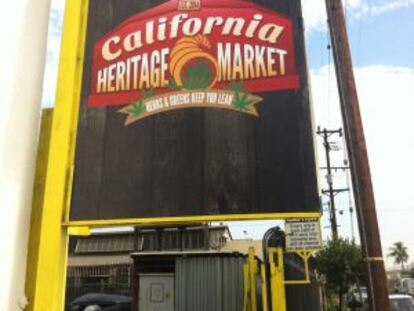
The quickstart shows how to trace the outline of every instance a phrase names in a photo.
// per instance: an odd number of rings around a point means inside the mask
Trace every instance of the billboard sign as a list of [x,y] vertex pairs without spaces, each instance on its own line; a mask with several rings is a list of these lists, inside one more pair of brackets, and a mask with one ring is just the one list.
[[302,12],[287,0],[276,1],[279,8],[261,6],[251,1],[229,0],[173,1],[143,3],[131,0],[119,1],[90,0],[81,95],[71,212],[71,220],[246,214],[257,215],[265,213],[308,212],[317,211],[318,201],[310,106],[307,85],[306,61],[303,43],[303,31],[297,21]]
[[158,113],[194,107],[217,108],[239,111],[258,117],[256,106],[262,99],[252,93],[299,88],[299,80],[295,70],[292,29],[292,24],[290,20],[272,11],[259,7],[252,3],[236,1],[205,1],[199,10],[187,10],[185,6],[172,1],[166,5],[132,16],[110,31],[95,44],[93,59],[91,94],[88,99],[89,107],[121,106],[120,112],[126,114],[126,125]]

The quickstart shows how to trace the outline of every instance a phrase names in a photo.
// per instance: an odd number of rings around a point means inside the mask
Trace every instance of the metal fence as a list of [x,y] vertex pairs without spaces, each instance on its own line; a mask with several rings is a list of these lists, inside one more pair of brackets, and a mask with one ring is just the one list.
[[180,257],[176,259],[175,270],[175,298],[175,310],[186,311],[239,311],[243,310],[243,265],[245,262],[245,257],[223,256],[217,256],[211,257],[207,256],[205,257]]
[[66,310],[69,310],[70,303],[76,298],[89,293],[99,293],[116,294],[128,296],[131,296],[131,286],[133,279],[132,272],[132,265],[121,265],[94,266],[86,267],[69,267],[67,273],[66,298]]

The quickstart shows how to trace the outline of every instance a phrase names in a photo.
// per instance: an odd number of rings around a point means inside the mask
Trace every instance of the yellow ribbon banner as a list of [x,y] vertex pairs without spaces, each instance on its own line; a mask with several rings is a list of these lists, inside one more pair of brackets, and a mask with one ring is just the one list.
[[210,108],[217,108],[237,111],[249,114],[258,117],[258,113],[254,105],[262,101],[261,97],[244,92],[236,92],[228,90],[213,90],[183,90],[166,93],[139,101],[124,107],[118,111],[127,115],[125,126],[129,125],[140,120],[155,114],[180,109],[197,107]]

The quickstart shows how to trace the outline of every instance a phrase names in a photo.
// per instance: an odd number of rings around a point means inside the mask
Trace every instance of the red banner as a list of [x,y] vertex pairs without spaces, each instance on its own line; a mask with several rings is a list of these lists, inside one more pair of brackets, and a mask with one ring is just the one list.
[[254,93],[278,90],[295,89],[299,87],[299,80],[296,72],[293,43],[292,24],[288,18],[250,2],[234,0],[229,1],[203,0],[198,9],[186,9],[177,1],[172,1],[130,18],[108,33],[95,44],[94,53],[91,91],[88,101],[89,106],[126,105],[138,101],[146,91],[161,93],[177,89],[227,89],[232,82],[241,81],[246,92]]

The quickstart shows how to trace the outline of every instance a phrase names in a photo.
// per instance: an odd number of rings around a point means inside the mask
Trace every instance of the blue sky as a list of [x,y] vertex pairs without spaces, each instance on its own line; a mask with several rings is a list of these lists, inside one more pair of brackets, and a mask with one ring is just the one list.
[[[414,157],[414,124],[412,117],[414,110],[414,0],[347,0],[345,5],[350,40],[363,120],[366,136],[377,205],[377,209],[384,249],[386,250],[393,242],[401,240],[405,242],[410,250],[412,260],[414,261],[414,236],[412,229],[414,222],[414,169],[412,164]],[[331,128],[339,128],[341,123],[334,71],[327,47],[328,41],[324,0],[303,0],[305,23],[315,116],[315,125]],[[52,106],[56,79],[64,0],[53,0],[49,31],[48,55],[44,87],[43,106]],[[233,223],[231,227],[235,237],[261,238],[265,230],[276,223],[267,221],[258,223],[254,222]],[[339,216],[340,234],[351,237],[351,224],[348,210],[349,198],[347,194],[342,194],[337,197],[338,208],[345,213]],[[346,174],[339,172],[335,176],[335,182],[338,187],[346,186]],[[345,156],[343,150],[333,153],[334,162],[339,165]],[[319,164],[324,165],[324,157],[319,140]],[[329,224],[325,215],[322,222],[323,228]],[[329,230],[324,229],[324,237],[329,236]],[[324,187],[324,177],[321,173],[321,182]]]
[[[353,60],[355,66],[363,66],[379,64],[386,64],[390,66],[405,66],[414,67],[414,59],[412,52],[414,49],[413,31],[414,27],[414,4],[403,8],[386,11],[381,14],[368,14],[361,16],[357,13],[353,13],[357,9],[350,9],[347,15],[348,19],[348,31],[352,52]],[[317,68],[327,63],[327,55],[320,50],[326,48],[328,38],[325,25],[316,27],[309,25],[308,32],[308,51],[312,68]]]

